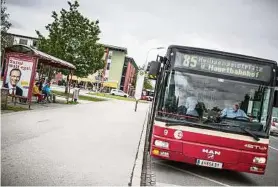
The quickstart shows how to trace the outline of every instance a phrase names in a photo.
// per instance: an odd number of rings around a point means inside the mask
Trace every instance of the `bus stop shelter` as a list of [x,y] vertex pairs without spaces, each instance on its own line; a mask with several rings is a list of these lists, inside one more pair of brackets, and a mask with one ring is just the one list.
[[[4,73],[3,84],[2,88],[6,88],[7,95],[12,97],[21,99],[26,100],[29,104],[29,109],[31,105],[32,96],[32,92],[36,76],[36,74],[41,72],[42,71],[44,67],[49,67],[50,72],[52,67],[53,68],[68,70],[67,83],[67,88],[70,89],[70,85],[72,74],[76,67],[70,63],[50,55],[40,51],[32,47],[18,44],[5,48],[4,56],[3,61],[3,65],[5,65]],[[68,90],[67,102],[68,102],[70,90]],[[39,72],[38,71],[38,67],[40,67]]]

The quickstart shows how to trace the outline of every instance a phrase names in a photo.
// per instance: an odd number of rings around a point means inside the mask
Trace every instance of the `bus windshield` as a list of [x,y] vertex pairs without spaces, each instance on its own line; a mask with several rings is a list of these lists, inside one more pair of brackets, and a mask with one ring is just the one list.
[[268,113],[270,94],[270,88],[266,86],[258,85],[251,83],[241,82],[232,80],[216,78],[216,77],[205,76],[172,70],[170,73],[166,84],[165,91],[160,98],[157,116],[162,116],[168,119],[190,120],[195,120],[195,123],[203,124],[212,118],[212,121],[218,121],[215,119],[224,120],[229,120],[233,123],[237,122],[241,124],[259,124],[263,126],[266,126],[266,121],[261,119],[266,119]]

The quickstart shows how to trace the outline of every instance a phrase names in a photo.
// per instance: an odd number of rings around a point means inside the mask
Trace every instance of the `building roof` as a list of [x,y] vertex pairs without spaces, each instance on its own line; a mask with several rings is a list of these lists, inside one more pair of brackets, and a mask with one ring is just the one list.
[[125,52],[123,53],[127,54],[127,48],[116,46],[106,44],[102,44],[103,46],[110,49]]
[[137,72],[138,68],[139,69],[136,63],[132,57],[126,56],[125,58],[129,60],[132,65],[133,65]]
[[40,51],[32,47],[26,45],[18,44],[17,44],[6,48],[5,47],[5,52],[14,52],[26,54],[30,54],[39,57],[39,59],[42,59],[38,62],[45,64],[55,67],[67,69],[71,69],[72,70],[77,68],[72,64],[70,63],[55,57]]
[[39,38],[33,37],[22,35],[11,33],[7,33],[7,35],[17,36],[18,37],[31,39],[35,40],[39,40],[37,39]]
[[[101,44],[106,48],[108,48],[113,50],[125,52],[123,53],[127,54],[127,48],[123,47],[116,46],[107,44]],[[10,33],[6,33],[9,35],[11,35],[19,37],[31,39],[36,40],[38,40],[38,38],[34,37],[27,36],[16,34]]]

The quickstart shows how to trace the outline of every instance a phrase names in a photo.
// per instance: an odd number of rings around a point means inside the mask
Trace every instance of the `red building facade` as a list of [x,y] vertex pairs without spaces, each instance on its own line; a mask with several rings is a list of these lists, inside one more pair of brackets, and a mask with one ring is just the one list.
[[136,78],[136,73],[138,69],[138,67],[135,62],[133,58],[129,57],[125,57],[125,60],[122,72],[122,76],[121,80],[120,89],[126,93],[127,93],[132,96],[134,91],[134,86],[132,85],[134,82]]

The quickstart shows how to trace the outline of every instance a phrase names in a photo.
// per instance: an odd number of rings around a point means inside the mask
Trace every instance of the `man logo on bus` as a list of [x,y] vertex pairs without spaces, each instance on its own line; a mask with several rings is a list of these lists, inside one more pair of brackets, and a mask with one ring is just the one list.
[[219,151],[212,150],[206,149],[202,149],[203,154],[204,153],[207,153],[207,157],[210,159],[214,159],[214,156],[217,155],[221,155],[221,152]]
[[208,154],[207,158],[210,159],[214,159],[214,155],[212,154]]

